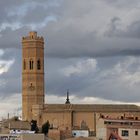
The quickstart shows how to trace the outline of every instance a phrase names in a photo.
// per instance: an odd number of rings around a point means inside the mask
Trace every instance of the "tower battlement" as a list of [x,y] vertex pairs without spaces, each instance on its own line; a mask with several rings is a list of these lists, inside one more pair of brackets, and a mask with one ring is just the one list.
[[33,40],[44,42],[44,38],[41,36],[42,37],[38,36],[37,37],[37,32],[36,31],[33,31],[29,32],[28,36],[22,37],[22,42],[27,41],[35,41]]

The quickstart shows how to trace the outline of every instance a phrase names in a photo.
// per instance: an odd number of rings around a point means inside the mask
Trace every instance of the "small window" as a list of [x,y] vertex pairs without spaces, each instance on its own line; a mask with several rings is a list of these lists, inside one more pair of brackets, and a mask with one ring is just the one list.
[[128,130],[122,130],[122,136],[129,136],[129,134]]
[[26,61],[24,59],[23,66],[24,71],[26,68]]
[[37,60],[37,69],[40,70],[41,69],[41,65],[40,60]]
[[135,117],[135,120],[138,120],[138,117]]
[[135,135],[138,136],[138,131],[135,131]]
[[33,68],[33,62],[34,64],[33,60],[30,60],[29,65],[31,71]]

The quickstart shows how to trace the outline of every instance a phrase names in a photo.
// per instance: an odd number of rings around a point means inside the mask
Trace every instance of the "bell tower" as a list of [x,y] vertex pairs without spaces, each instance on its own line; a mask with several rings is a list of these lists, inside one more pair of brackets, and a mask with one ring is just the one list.
[[44,41],[43,37],[41,37],[37,36],[37,32],[31,31],[33,32],[29,32],[28,36],[23,37],[22,40],[22,116],[23,120],[28,120],[28,121],[32,120],[33,116],[32,115],[32,110],[33,106],[37,105],[43,107],[44,103]]

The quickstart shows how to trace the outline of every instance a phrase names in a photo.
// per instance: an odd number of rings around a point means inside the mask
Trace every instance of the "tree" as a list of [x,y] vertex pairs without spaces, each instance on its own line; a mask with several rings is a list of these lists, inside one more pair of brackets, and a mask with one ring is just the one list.
[[38,133],[39,130],[37,125],[37,121],[36,120],[32,120],[31,123],[31,131],[35,131],[35,133]]
[[49,131],[50,125],[49,121],[47,119],[47,122],[42,125],[42,134],[43,132],[46,136],[47,135]]

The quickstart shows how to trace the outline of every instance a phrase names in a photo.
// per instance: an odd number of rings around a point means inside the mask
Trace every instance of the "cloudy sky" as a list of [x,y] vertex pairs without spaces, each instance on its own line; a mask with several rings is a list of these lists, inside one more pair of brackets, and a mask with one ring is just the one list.
[[26,36],[29,31],[33,30],[37,31],[39,36],[43,36],[45,40],[45,83],[46,103],[65,103],[66,90],[69,89],[70,93],[71,103],[131,103],[140,104],[140,0],[21,0],[23,1],[15,0],[1,0],[0,3],[0,117],[5,116],[9,111],[11,115],[20,113],[21,105],[21,65],[22,67],[21,58],[22,51],[21,40],[22,36]]

